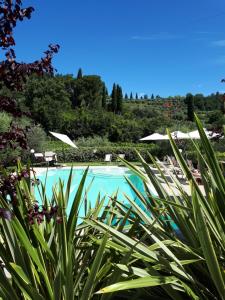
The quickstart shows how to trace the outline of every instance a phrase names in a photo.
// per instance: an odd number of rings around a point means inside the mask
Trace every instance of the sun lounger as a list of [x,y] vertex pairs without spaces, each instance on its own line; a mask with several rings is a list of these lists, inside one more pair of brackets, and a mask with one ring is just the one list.
[[192,174],[198,184],[201,185],[202,183],[202,179],[201,174],[197,169],[193,169],[195,170],[192,170]]
[[112,160],[112,154],[106,154],[105,157],[104,161],[107,162],[111,162]]
[[45,152],[44,157],[45,162],[47,162],[49,164],[54,165],[57,161],[57,156],[55,152],[49,151],[47,152]]
[[45,161],[44,158],[44,154],[42,153],[36,153],[32,154],[34,155],[35,162],[40,163],[40,162],[44,162]]

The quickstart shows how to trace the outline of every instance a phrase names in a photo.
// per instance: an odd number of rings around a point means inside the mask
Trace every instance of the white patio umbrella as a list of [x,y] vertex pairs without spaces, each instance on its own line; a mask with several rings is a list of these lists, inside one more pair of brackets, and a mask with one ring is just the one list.
[[[204,128],[204,130],[206,135],[209,139],[216,138],[216,137],[220,136],[220,134],[210,131],[209,131]],[[196,131],[189,132],[188,134],[190,138],[195,139],[200,139],[200,136],[198,130],[194,130]]]
[[[189,138],[194,139],[200,139],[200,135],[198,131],[199,130],[195,130],[187,133],[189,137]],[[207,131],[204,127],[204,131],[208,138],[214,137],[213,133],[211,131]]]
[[172,138],[175,139],[188,139],[189,137],[187,134],[180,131],[175,131],[171,133]]
[[69,145],[74,148],[78,148],[77,147],[67,135],[53,132],[50,132],[53,136],[57,138],[63,142]]
[[163,140],[167,140],[167,137],[164,135],[158,133],[154,133],[146,137],[140,139],[140,141],[152,141]]

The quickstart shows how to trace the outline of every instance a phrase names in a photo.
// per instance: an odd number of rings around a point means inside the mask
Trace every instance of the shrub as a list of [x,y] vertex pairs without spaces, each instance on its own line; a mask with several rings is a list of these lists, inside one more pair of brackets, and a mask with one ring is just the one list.
[[[112,160],[116,160],[118,154],[125,154],[126,159],[130,161],[137,161],[137,155],[134,147],[128,146],[106,146],[104,147],[81,147],[77,149],[69,148],[62,150],[58,149],[57,152],[58,160],[62,162],[62,161],[71,162],[89,162],[100,161],[100,162],[104,161],[105,154],[112,154]],[[136,147],[145,158],[148,159],[147,150],[154,155],[158,155],[160,150],[156,144],[150,144],[152,145],[140,146]]]

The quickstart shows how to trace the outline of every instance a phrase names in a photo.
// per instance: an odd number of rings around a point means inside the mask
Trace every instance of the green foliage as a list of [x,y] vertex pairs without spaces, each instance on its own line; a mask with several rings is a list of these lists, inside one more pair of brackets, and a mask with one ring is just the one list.
[[193,122],[194,120],[194,100],[193,95],[189,93],[190,94],[187,94],[185,101],[185,102],[187,105],[187,120]]
[[116,87],[116,99],[117,97],[116,102],[117,100],[116,111],[119,115],[120,114],[122,113],[123,105],[122,106],[123,102],[123,96],[122,89],[118,84]]
[[87,107],[90,109],[99,109],[102,107],[102,103],[103,89],[104,84],[101,80],[101,76],[92,75],[88,75],[90,76],[84,76],[81,78],[76,79],[74,83],[75,87],[75,100],[74,107]]
[[77,75],[77,79],[79,79],[83,77],[83,73],[81,68],[79,68]]
[[[59,182],[58,189],[54,188],[52,199],[46,200],[46,185],[39,186],[43,206],[50,212],[50,206],[58,205],[57,214],[48,219],[44,217],[42,222],[29,222],[31,212],[35,203],[28,180],[24,178],[17,183],[17,203],[6,200],[6,195],[0,195],[0,207],[14,213],[11,218],[5,219],[2,212],[0,222],[0,256],[5,268],[0,268],[0,296],[4,299],[50,299],[54,300],[87,299],[99,300],[122,299],[172,299],[176,300],[191,299],[201,300],[224,299],[225,291],[224,263],[225,249],[225,180],[214,152],[197,117],[196,121],[201,137],[200,145],[193,142],[193,147],[197,153],[205,192],[202,192],[175,143],[171,138],[170,142],[175,156],[188,181],[190,192],[189,196],[171,170],[164,167],[149,154],[155,168],[151,168],[140,153],[136,153],[143,166],[139,168],[122,159],[123,163],[142,179],[145,187],[145,193],[141,193],[127,177],[127,184],[133,189],[134,200],[126,195],[127,202],[121,203],[114,194],[107,202],[105,198],[97,198],[94,207],[89,203],[84,190],[84,183],[88,170],[85,171],[77,191],[70,211],[66,214],[66,210],[73,178],[71,170],[67,183]],[[85,218],[79,221],[79,211],[82,204],[85,208]],[[159,195],[153,194],[153,186]],[[35,216],[42,211],[41,205]],[[174,194],[172,186],[178,191]],[[160,176],[154,174],[157,169]],[[9,279],[5,274],[7,269]],[[17,172],[21,172],[20,165]]]
[[[14,118],[13,123],[26,130],[27,142],[29,148],[30,149],[25,150],[17,146],[15,149],[10,149],[10,146],[5,149],[1,149],[0,154],[0,165],[10,166],[16,164],[16,159],[19,158],[23,160],[23,161],[27,161],[30,157],[30,151],[28,150],[33,148],[36,152],[40,152],[44,151],[44,145],[47,140],[47,136],[44,130],[39,126],[33,125],[32,120],[26,117],[19,118]],[[7,132],[8,128],[9,128],[12,121],[12,117],[5,113],[0,113],[0,132]]]
[[25,104],[28,106],[32,113],[32,117],[37,121],[43,125],[46,130],[50,130],[54,128],[56,130],[62,128],[63,119],[62,117],[64,112],[70,110],[71,104],[69,93],[66,91],[64,82],[62,81],[60,77],[54,77],[54,78],[45,76],[47,77],[42,78],[32,77],[28,82],[26,86],[24,97],[25,97]]
[[[104,83],[99,76],[83,76],[83,73],[79,78],[75,78],[71,75],[57,75],[53,77],[46,76],[42,78],[34,76],[28,80],[24,92],[16,93],[13,94],[4,87],[1,89],[0,94],[6,95],[10,95],[16,98],[20,107],[24,111],[30,111],[33,119],[43,127],[46,132],[53,131],[64,133],[73,139],[92,137],[96,136],[108,138],[112,142],[138,142],[139,139],[154,132],[160,132],[164,133],[165,128],[169,128],[173,131],[178,130],[187,131],[195,129],[193,121],[187,121],[186,106],[184,102],[184,97],[178,96],[163,99],[158,96],[154,101],[136,99],[131,101],[123,99],[122,89],[118,84],[114,84],[112,97],[108,96],[108,92]],[[206,128],[211,129],[219,129],[224,123],[224,118],[221,111],[221,104],[223,107],[223,99],[221,94],[217,93],[205,97],[200,94],[193,96],[194,109],[200,111],[198,113]],[[22,118],[23,126],[21,127],[26,127],[25,123],[28,125],[34,123],[27,118]],[[3,121],[0,126],[4,127],[5,122],[8,124],[10,120],[5,117],[0,117]],[[125,99],[129,97],[125,94]],[[41,151],[42,145],[39,146]]]
[[[123,264],[117,263],[116,275],[108,281],[108,286],[101,289],[98,293],[105,294],[120,290],[128,290],[130,299],[136,294],[138,287],[139,299],[147,299],[147,295],[154,299],[225,299],[224,257],[225,253],[225,179],[212,147],[205,134],[200,121],[196,118],[198,129],[201,136],[201,145],[194,143],[193,147],[197,153],[204,187],[204,192],[199,187],[174,141],[170,139],[174,154],[189,184],[190,197],[170,170],[165,167],[161,169],[161,164],[152,157],[152,161],[159,174],[160,178],[155,175],[155,171],[146,162],[140,154],[139,156],[143,168],[136,167],[125,160],[122,160],[130,169],[141,177],[145,184],[146,193],[142,194],[137,190],[128,178],[127,181],[140,201],[135,201],[127,196],[128,201],[130,205],[122,205],[118,200],[115,204],[115,214],[123,219],[129,220],[129,229],[125,232],[119,229],[119,225],[113,228],[101,222],[95,221],[87,221],[93,226],[97,226],[102,233],[106,232],[111,234],[113,243],[109,242],[113,249],[123,246],[124,260]],[[157,192],[158,196],[152,195],[152,190],[151,183]],[[113,293],[103,299],[113,299]],[[177,190],[176,194],[171,189],[171,185]]]
[[[66,191],[64,192],[62,182],[59,188],[59,192],[55,192],[50,205],[57,205],[57,215],[53,216],[49,219],[45,218],[40,225],[36,220],[33,225],[29,220],[34,203],[33,196],[30,192],[26,180],[22,179],[17,185],[18,194],[17,203],[17,210],[11,203],[7,203],[4,198],[0,197],[0,205],[6,209],[14,212],[12,219],[6,220],[1,217],[0,224],[1,233],[0,246],[0,250],[1,260],[4,265],[4,270],[7,270],[9,278],[6,277],[2,267],[0,270],[0,296],[4,299],[35,299],[40,300],[49,299],[54,300],[63,299],[67,300],[72,299],[100,299],[100,296],[94,296],[94,294],[103,284],[111,270],[111,265],[110,260],[106,264],[106,243],[108,238],[108,234],[99,236],[102,241],[101,245],[98,244],[98,234],[95,235],[95,230],[89,226],[82,224],[79,225],[78,220],[79,209],[82,199],[84,183],[88,169],[84,173],[79,187],[75,196],[73,204],[69,213],[65,214],[65,208],[68,202],[72,178],[72,170],[66,186]],[[96,207],[91,208],[86,211],[87,217],[94,219],[101,216],[100,209],[103,205],[104,199],[96,199]],[[49,213],[51,209],[46,201],[45,194],[45,186],[41,186],[40,191],[43,206],[47,209],[46,213]],[[106,221],[104,215],[101,220]],[[40,205],[38,213],[42,210]]]
[[126,159],[130,161],[137,161],[138,158],[135,149],[138,149],[143,156],[148,160],[148,156],[147,152],[151,152],[154,156],[160,154],[160,148],[156,145],[152,144],[147,146],[137,145],[117,146],[117,145],[100,146],[84,147],[80,147],[77,149],[69,148],[63,149],[65,150],[59,149],[57,151],[57,156],[59,161],[74,162],[103,162],[106,154],[112,154],[112,160],[116,162],[118,154],[125,154]]
[[105,109],[106,109],[107,105],[107,90],[105,85],[103,86],[102,99],[102,108]]
[[207,114],[208,119],[208,123],[209,123],[211,128],[215,129],[219,130],[217,129],[222,129],[222,128],[225,123],[225,118],[222,112],[218,110],[214,110],[216,111],[212,111]]
[[111,111],[115,113],[117,109],[117,90],[116,85],[114,82],[113,87],[111,95]]
[[79,147],[99,147],[110,146],[111,144],[109,140],[105,137],[95,136],[91,137],[87,137],[87,138],[82,137],[77,139],[76,141],[76,145]]
[[47,136],[44,130],[39,126],[32,126],[28,132],[27,135],[28,145],[30,149],[34,149],[36,153],[37,152],[43,152],[44,148],[44,146],[46,143],[48,139],[47,140]]
[[118,142],[121,138],[122,133],[120,129],[115,125],[112,125],[109,132],[109,140],[112,142]]
[[7,132],[10,126],[10,124],[12,121],[12,116],[11,116],[5,112],[0,112],[0,133],[2,133]]
[[22,155],[22,152],[20,148],[18,147],[15,149],[11,149],[10,147],[6,147],[6,148],[0,151],[0,167],[5,166],[3,167],[14,166],[16,165],[16,159],[20,157],[21,159]]

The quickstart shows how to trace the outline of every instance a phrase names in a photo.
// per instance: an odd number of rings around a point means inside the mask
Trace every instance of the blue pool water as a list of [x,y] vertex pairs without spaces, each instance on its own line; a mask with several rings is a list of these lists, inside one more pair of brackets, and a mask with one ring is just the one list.
[[[129,205],[129,202],[125,196],[125,194],[131,199],[137,203],[140,207],[144,208],[141,202],[138,198],[135,193],[127,182],[125,176],[129,179],[139,192],[140,191],[145,196],[145,192],[143,184],[140,178],[134,174],[129,170],[125,168],[115,167],[91,167],[87,175],[84,187],[84,191],[87,190],[87,199],[91,206],[91,208],[95,207],[96,202],[99,194],[101,200],[105,195],[106,197],[105,203],[106,205],[110,197],[117,193],[117,199]],[[46,193],[48,199],[50,200],[52,196],[52,191],[53,187],[59,183],[59,178],[63,181],[66,187],[67,182],[69,177],[70,169],[49,169],[46,177],[46,171],[38,174],[37,178],[44,184],[46,178]],[[86,169],[82,168],[78,169],[73,169],[73,176],[69,201],[67,208],[67,214],[71,209],[72,203],[76,193],[81,180],[83,174],[85,170]],[[85,212],[84,205],[80,205],[79,217],[81,218],[85,216]],[[41,204],[41,198],[38,192],[37,188],[35,188],[35,197]],[[177,233],[179,233],[179,229],[174,222],[171,221],[171,225]],[[151,186],[152,195],[156,195],[155,189]]]
[[[83,188],[87,190],[87,198],[92,207],[94,207],[99,194],[102,199],[106,195],[106,204],[109,197],[118,192],[117,196],[119,200],[128,203],[128,201],[124,195],[125,194],[133,200],[140,204],[140,201],[132,189],[126,181],[125,177],[126,175],[133,184],[140,192],[144,193],[144,189],[143,184],[139,177],[132,173],[128,170],[124,168],[114,167],[93,167],[95,168],[90,168],[85,182],[85,188]],[[47,176],[46,193],[49,200],[52,196],[52,188],[58,183],[60,178],[66,184],[70,173],[70,169],[54,169],[48,170]],[[71,192],[67,209],[67,213],[71,210],[72,203],[83,174],[85,169],[73,169],[73,176],[71,188]],[[44,184],[46,176],[46,171],[37,176]],[[84,206],[81,205],[80,212],[80,217],[84,216]],[[36,188],[35,193],[36,198],[39,202],[41,199]]]

